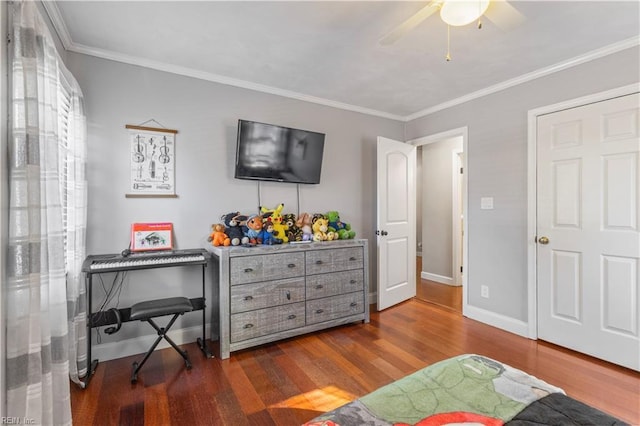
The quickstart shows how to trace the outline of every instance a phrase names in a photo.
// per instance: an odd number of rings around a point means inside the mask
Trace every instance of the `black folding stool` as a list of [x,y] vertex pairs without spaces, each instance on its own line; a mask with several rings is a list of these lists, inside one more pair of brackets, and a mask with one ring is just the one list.
[[[181,350],[166,334],[179,316],[194,309],[189,299],[185,297],[175,297],[141,302],[134,305],[131,308],[130,321],[138,320],[147,322],[158,332],[158,337],[145,355],[143,359],[140,363],[134,361],[131,379],[131,383],[137,383],[137,374],[159,343],[163,338],[181,355],[185,362],[186,367],[189,371],[192,366],[186,351]],[[160,316],[174,315],[165,327],[159,327],[152,319]]]

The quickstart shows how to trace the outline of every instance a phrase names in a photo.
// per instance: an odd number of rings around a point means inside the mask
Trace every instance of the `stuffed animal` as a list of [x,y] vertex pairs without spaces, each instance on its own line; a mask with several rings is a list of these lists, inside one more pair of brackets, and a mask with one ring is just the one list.
[[325,218],[323,219],[327,219],[328,218],[324,215],[319,213],[314,213],[312,216],[312,224],[318,219]]
[[249,216],[246,222],[247,230],[246,235],[248,238],[250,244],[257,244],[259,235],[262,230],[263,221],[261,215],[253,215]]
[[263,224],[262,230],[259,235],[258,240],[259,243],[265,245],[281,244],[283,242],[274,236],[273,231],[273,223],[266,221]]
[[235,246],[247,244],[249,243],[249,239],[246,234],[248,229],[246,226],[247,216],[242,215],[238,212],[232,212],[220,217],[225,226],[225,232],[230,239],[231,245]]
[[347,223],[341,222],[339,214],[337,211],[328,211],[325,216],[327,217],[329,224],[328,222],[329,231],[332,231],[336,233],[339,239],[353,239],[356,235],[355,231],[351,230],[351,225]]
[[268,209],[262,206],[260,208],[264,220],[271,222],[273,225],[274,230],[273,233],[275,237],[281,240],[285,243],[289,241],[286,233],[288,229],[287,225],[283,223],[283,219],[281,213],[285,205],[281,203],[274,209]]
[[302,241],[302,230],[297,226],[295,214],[289,213],[284,215],[283,216],[283,223],[288,227],[286,235],[289,241]]
[[231,243],[229,237],[224,233],[225,228],[223,224],[218,223],[211,226],[212,231],[208,239],[208,241],[212,243],[213,246],[229,246]]
[[296,221],[296,225],[301,231],[302,238],[301,241],[313,241],[312,217],[309,213],[303,213],[298,216]]
[[326,241],[327,239],[328,223],[327,219],[321,216],[315,218],[312,225],[313,235],[313,241]]

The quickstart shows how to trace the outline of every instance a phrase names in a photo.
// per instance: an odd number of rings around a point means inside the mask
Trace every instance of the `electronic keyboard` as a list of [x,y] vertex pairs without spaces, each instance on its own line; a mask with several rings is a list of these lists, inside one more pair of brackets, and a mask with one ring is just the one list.
[[82,264],[82,272],[111,272],[162,267],[206,264],[211,256],[206,249],[186,249],[184,250],[173,250],[154,252],[131,253],[127,257],[121,254],[89,255]]

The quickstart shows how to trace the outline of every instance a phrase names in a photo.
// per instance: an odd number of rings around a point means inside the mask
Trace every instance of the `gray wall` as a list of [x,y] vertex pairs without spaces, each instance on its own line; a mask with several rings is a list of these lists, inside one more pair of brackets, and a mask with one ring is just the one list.
[[[639,48],[635,47],[534,80],[409,122],[406,127],[406,139],[411,140],[468,125],[468,148],[466,153],[468,161],[468,262],[467,288],[469,304],[516,320],[527,321],[527,240],[534,237],[527,233],[527,112],[532,109],[638,82],[640,74]],[[494,210],[480,210],[480,197],[494,197]],[[480,298],[480,285],[490,286],[490,299]]]
[[[339,211],[343,221],[351,223],[359,238],[370,240],[370,288],[375,290],[375,152],[377,135],[402,140],[404,123],[181,76],[69,52],[67,64],[84,92],[88,122],[88,207],[87,254],[119,252],[128,246],[131,223],[164,221],[173,222],[178,248],[200,247],[210,228],[225,213],[238,210],[244,213],[256,213],[259,203],[272,207],[284,201],[286,212],[298,213],[296,184],[261,183],[261,201],[258,201],[258,182],[233,179],[237,124],[240,118],[326,133],[323,167],[320,185],[300,185],[300,211],[314,212]],[[166,127],[178,130],[176,137],[176,190],[179,198],[125,198],[129,181],[129,160],[127,124],[140,124],[152,118]],[[129,272],[119,299],[121,308],[141,300],[172,295],[198,295],[198,268],[171,268],[153,272]],[[150,332],[144,326],[124,327],[116,337],[103,336],[103,343]],[[197,315],[184,316],[176,328],[196,326],[199,320]],[[94,306],[103,299],[104,294],[100,289],[94,297]],[[105,276],[105,283],[110,285],[114,277]],[[146,125],[158,127],[155,122]]]
[[453,243],[452,239],[453,217],[452,201],[453,197],[452,181],[453,161],[453,150],[462,150],[462,137],[458,137],[423,145],[417,148],[422,151],[422,176],[417,189],[422,195],[422,239],[423,243],[422,256],[422,272],[433,274],[454,280],[453,268]]

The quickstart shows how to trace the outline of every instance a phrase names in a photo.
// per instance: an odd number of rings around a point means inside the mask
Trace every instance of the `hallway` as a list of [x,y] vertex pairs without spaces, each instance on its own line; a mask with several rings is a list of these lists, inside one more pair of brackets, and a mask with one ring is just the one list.
[[416,262],[416,276],[417,280],[416,287],[416,298],[434,304],[447,308],[460,313],[462,312],[462,286],[453,286],[439,283],[425,279],[421,279],[422,257],[418,256]]

